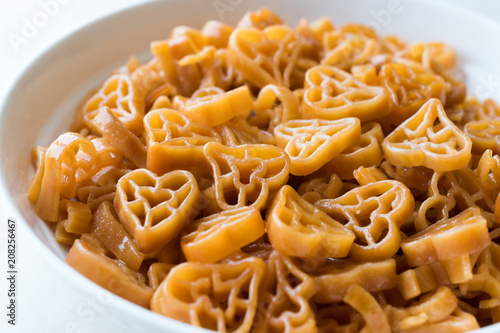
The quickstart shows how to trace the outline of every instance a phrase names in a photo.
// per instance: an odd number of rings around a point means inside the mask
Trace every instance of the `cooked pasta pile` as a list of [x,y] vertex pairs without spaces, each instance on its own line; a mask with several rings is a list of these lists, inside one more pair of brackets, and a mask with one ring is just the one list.
[[142,65],[134,58],[114,73],[80,108],[71,130],[46,147],[34,147],[32,156],[36,169],[28,194],[40,218],[53,224],[57,241],[71,246],[66,262],[91,280],[123,298],[161,314],[197,326],[224,332],[457,332],[471,330],[500,321],[500,149],[500,107],[491,100],[480,102],[466,95],[466,85],[454,77],[455,52],[443,43],[406,43],[393,36],[382,37],[363,25],[334,26],[327,18],[310,23],[304,20],[295,28],[285,25],[278,15],[265,8],[245,15],[235,28],[213,20],[200,29],[177,26],[168,39],[151,43],[152,61]]

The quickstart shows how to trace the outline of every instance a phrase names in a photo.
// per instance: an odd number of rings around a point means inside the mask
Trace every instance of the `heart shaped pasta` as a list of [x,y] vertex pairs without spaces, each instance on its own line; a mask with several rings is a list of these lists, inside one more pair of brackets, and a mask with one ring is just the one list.
[[410,218],[414,207],[414,200],[408,188],[403,184],[397,181],[385,180],[358,187],[335,199],[324,199],[316,202],[315,206],[324,211],[337,221],[344,222],[346,228],[354,232],[356,236],[356,240],[350,251],[350,257],[359,261],[373,261],[386,259],[394,255],[399,248],[401,240],[400,226]]
[[315,66],[307,71],[304,86],[305,89],[302,104],[302,112],[305,118],[315,118],[335,120],[347,117],[357,117],[363,122],[381,118],[388,114],[389,110],[388,106],[389,100],[388,95],[383,87],[369,86],[356,79],[350,74],[338,68],[329,66]]
[[[237,28],[231,35],[228,47],[228,60],[243,76],[248,81],[260,88],[270,84],[288,87],[300,87],[304,76],[304,72],[311,66],[317,63],[314,59],[309,58],[307,54],[303,51],[303,42],[294,30],[284,25],[273,25],[260,30],[252,27],[248,28]],[[305,65],[305,70],[301,65]]]
[[367,37],[360,34],[355,34],[352,38],[348,39],[340,30],[336,30],[329,33],[326,37],[327,42],[333,42],[331,47],[327,45],[326,53],[321,62],[322,65],[334,66],[346,71],[351,71],[351,68],[356,65],[368,63],[373,56],[380,52],[380,45],[378,44],[376,39]]
[[[277,251],[273,251],[269,257],[266,277],[263,281],[259,296],[258,313],[254,325],[254,332],[258,333],[265,332],[278,332],[283,331],[284,326],[288,332],[310,332],[316,329],[314,314],[308,302],[316,292],[316,288],[313,278],[299,269],[290,258],[282,254]],[[288,311],[293,306],[296,311]]]
[[391,101],[390,106],[391,112],[388,118],[390,123],[399,124],[419,110],[425,102],[431,98],[438,98],[444,103],[446,102],[445,83],[442,77],[433,73],[431,70],[415,62],[401,59],[399,62],[387,64],[382,67],[379,75],[382,83],[390,93]]
[[201,208],[201,195],[195,178],[190,172],[179,170],[171,172],[159,177],[147,169],[137,169],[126,174],[118,181],[114,205],[121,222],[134,238],[142,253],[151,253],[159,249],[181,233],[185,226],[191,222]]
[[361,136],[358,141],[354,143],[345,149],[338,155],[325,164],[318,172],[322,175],[326,175],[337,174],[341,179],[348,180],[354,178],[354,171],[363,166],[366,167],[378,166],[382,162],[383,158],[382,154],[381,143],[384,137],[380,124],[376,122],[369,122],[363,124],[361,128]]
[[317,119],[305,120],[291,120],[277,126],[274,131],[277,146],[283,149],[290,156],[291,162],[290,172],[295,175],[307,175],[312,173],[320,168],[326,163],[355,142],[360,138],[361,132],[360,121],[356,118],[346,118],[338,120],[321,120]]
[[143,131],[142,120],[145,110],[144,97],[142,92],[132,81],[127,75],[121,74],[117,74],[110,77],[103,85],[97,93],[86,102],[83,110],[85,123],[91,128],[95,128],[92,121],[100,109],[105,106],[109,107],[113,115],[129,130],[136,135],[140,135]]
[[147,156],[147,168],[157,174],[163,174],[170,171],[178,169],[189,169],[206,165],[206,163],[203,153],[203,148],[205,144],[211,141],[215,141],[220,142],[220,137],[217,132],[206,126],[194,123],[178,111],[170,109],[160,109],[149,112],[144,118],[144,123],[147,146],[148,151]]
[[283,253],[293,257],[310,258],[339,258],[347,256],[354,240],[353,233],[305,200],[289,185],[285,185],[278,193],[267,213],[267,231],[269,239],[274,248]]
[[438,99],[431,99],[421,107],[419,111],[405,121],[386,137],[382,144],[386,159],[393,165],[414,166],[424,166],[437,171],[451,171],[463,168],[469,162],[471,155],[472,141],[460,129],[449,120],[441,103]]
[[263,208],[268,200],[269,195],[275,192],[288,181],[290,166],[290,159],[284,151],[277,147],[269,145],[259,144],[228,147],[215,142],[208,142],[204,148],[204,154],[212,169],[214,181],[213,188],[215,192],[215,200],[220,209],[225,210],[241,207],[249,204],[257,209]]
[[266,269],[265,263],[260,259],[253,257],[234,262],[213,264],[184,263],[173,268],[155,292],[151,304],[151,309],[156,312],[193,325],[222,332],[249,332],[256,314],[259,288]]
[[496,154],[500,153],[500,120],[484,120],[482,121],[473,121],[466,124],[464,128],[464,132],[468,135],[472,142],[472,151],[478,154],[482,154],[485,150],[490,149]]

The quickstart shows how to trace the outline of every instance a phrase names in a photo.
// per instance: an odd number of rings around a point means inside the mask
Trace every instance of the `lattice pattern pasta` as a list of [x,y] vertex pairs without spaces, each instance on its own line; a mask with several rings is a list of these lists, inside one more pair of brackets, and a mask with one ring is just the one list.
[[490,99],[482,102],[466,94],[465,84],[453,76],[457,56],[451,46],[438,42],[408,44],[394,36],[382,36],[367,26],[352,24],[336,27],[327,17],[311,22],[302,19],[296,27],[287,26],[277,13],[265,8],[246,14],[235,27],[218,21],[209,21],[200,29],[178,25],[166,39],[151,43],[152,60],[142,65],[134,56],[82,102],[69,133],[62,134],[47,146],[37,146],[30,152],[36,170],[26,194],[38,215],[53,226],[55,240],[70,247],[66,262],[98,285],[136,304],[185,323],[222,332],[350,332],[465,332],[500,321],[500,106]]

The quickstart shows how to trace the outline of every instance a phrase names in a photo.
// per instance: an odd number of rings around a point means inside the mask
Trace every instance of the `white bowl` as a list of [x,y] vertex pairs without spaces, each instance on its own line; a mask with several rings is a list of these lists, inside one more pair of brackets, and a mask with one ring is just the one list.
[[[168,38],[170,29],[177,25],[187,25],[199,28],[209,19],[218,19],[234,25],[247,10],[265,6],[274,10],[290,24],[295,25],[302,16],[311,20],[327,15],[337,26],[354,22],[368,24],[384,35],[394,34],[407,41],[442,41],[454,46],[459,57],[459,66],[463,69],[470,93],[484,99],[496,92],[500,78],[498,70],[500,47],[495,37],[500,35],[500,26],[488,19],[455,7],[430,1],[390,0],[345,1],[341,0],[260,0],[256,1],[230,0],[170,0],[146,3],[119,12],[99,20],[68,36],[49,48],[28,66],[0,99],[0,196],[4,198],[2,208],[6,214],[20,221],[27,230],[26,235],[50,265],[82,292],[91,295],[101,295],[108,302],[102,314],[119,320],[132,330],[152,332],[200,332],[205,331],[153,313],[109,293],[75,271],[63,262],[67,250],[55,242],[48,226],[35,215],[32,205],[26,200],[26,191],[34,171],[30,161],[30,149],[36,145],[47,145],[68,128],[78,103],[91,89],[99,85],[113,70],[125,63],[129,56],[135,54],[143,61],[149,59],[149,41]],[[500,326],[494,325],[482,330],[489,333],[498,330]]]

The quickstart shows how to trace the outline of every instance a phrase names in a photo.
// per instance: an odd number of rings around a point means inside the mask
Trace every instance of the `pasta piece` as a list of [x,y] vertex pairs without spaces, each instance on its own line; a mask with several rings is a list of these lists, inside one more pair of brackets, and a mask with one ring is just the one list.
[[138,271],[144,259],[144,255],[139,250],[137,246],[123,226],[119,222],[112,205],[109,201],[104,201],[99,207],[93,216],[90,224],[90,228],[89,232],[102,242],[102,244],[118,259],[122,261],[133,271]]
[[499,263],[500,255],[500,244],[492,243],[484,249],[479,256],[476,263],[476,267],[474,269],[474,274],[470,281],[467,282],[460,285],[460,294],[465,295],[468,293],[481,291],[490,297],[488,298],[483,296],[479,303],[479,308],[492,308],[497,307],[500,303],[500,267]]
[[350,306],[345,304],[341,305],[339,303],[335,303],[326,307],[322,305],[317,311],[316,316],[316,320],[319,333],[334,333],[338,332],[347,333],[356,333],[360,332],[364,322],[360,314]]
[[438,222],[426,229],[402,241],[401,247],[406,257],[408,264],[413,267],[452,259],[480,251],[492,243],[488,233],[487,223],[477,208],[469,208],[453,218],[443,221]]
[[48,147],[38,146],[33,148],[31,153],[31,157],[36,170],[34,175],[31,181],[29,186],[27,195],[29,200],[33,202],[37,201],[41,190],[41,186],[44,174],[45,166],[45,157]]
[[338,222],[332,219],[326,214],[316,208],[305,200],[288,185],[284,185],[276,196],[267,212],[267,233],[270,241],[274,248],[281,252],[290,256],[304,258],[337,258],[346,257],[350,250],[354,240],[354,234],[343,226]]
[[288,181],[290,164],[289,156],[279,148],[268,145],[246,145],[234,147],[227,147],[211,141],[204,146],[204,154],[212,168],[214,183],[212,187],[217,205],[223,210],[242,207],[249,204],[259,210],[264,207],[270,195],[274,193]]
[[490,99],[487,99],[483,102],[482,106],[479,110],[478,120],[484,119],[483,120],[489,119],[494,120],[500,118],[500,107],[494,100]]
[[236,117],[227,122],[214,128],[220,135],[222,139],[222,143],[227,146],[236,146],[248,144],[258,144],[260,143],[274,145],[275,141],[274,136],[270,133],[255,126],[250,125],[246,120],[240,117]]
[[440,101],[436,99],[431,99],[423,105],[419,111],[409,118],[384,139],[382,146],[385,154],[385,158],[394,165],[399,164],[406,166],[425,166],[436,171],[451,171],[459,169],[466,166],[471,156],[472,141],[449,120]]
[[120,179],[117,185],[117,194],[114,201],[114,206],[122,224],[134,238],[140,251],[146,253],[151,253],[159,249],[181,233],[187,223],[191,222],[201,208],[201,195],[194,177],[190,172],[179,170],[173,171],[160,177],[145,169],[137,169],[127,174]]
[[405,300],[408,300],[433,290],[441,286],[452,284],[447,274],[440,263],[434,263],[434,264],[418,266],[414,269],[409,269],[398,275],[398,288]]
[[355,264],[351,263],[327,265],[319,269],[315,274],[314,279],[318,290],[313,299],[318,303],[325,303],[342,301],[348,292],[350,287],[357,284],[369,292],[388,290],[396,287],[397,282],[396,267],[396,263],[394,259],[390,258],[383,261]]
[[123,156],[119,149],[113,146],[111,142],[104,138],[95,138],[91,140],[96,150],[95,156],[91,171],[90,170],[91,178],[90,176],[91,183],[96,184],[102,182],[102,178],[104,178],[109,175],[111,170],[121,169],[124,168],[124,161]]
[[380,124],[375,122],[369,122],[362,125],[361,130],[361,136],[359,140],[347,148],[341,153],[330,161],[326,163],[324,167],[319,172],[326,175],[335,174],[344,180],[349,180],[354,178],[354,171],[362,167],[366,167],[379,166],[383,159],[382,154],[381,144],[384,137]]
[[449,70],[454,68],[456,64],[456,55],[454,49],[450,46],[446,44],[437,42],[433,42],[429,43],[415,43],[409,46],[409,55],[412,60],[419,62],[429,68],[432,68],[432,61],[434,61],[441,65],[445,69]]
[[185,169],[202,168],[208,166],[203,155],[203,148],[206,143],[213,141],[220,142],[221,139],[217,132],[206,126],[192,122],[185,116],[176,110],[168,109],[160,109],[149,112],[144,118],[144,123],[147,146],[147,169],[160,175],[178,169]]
[[73,245],[76,239],[77,241],[80,235],[68,232],[65,228],[64,223],[64,221],[57,221],[56,226],[54,233],[54,239],[59,243],[63,244],[72,245]]
[[307,175],[312,173],[320,168],[330,160],[359,139],[361,134],[361,129],[359,119],[355,118],[343,118],[345,119],[331,121],[325,120],[292,120],[280,124],[274,130],[277,146],[283,149],[290,157],[291,161],[290,172],[295,175]]
[[386,317],[385,317],[382,309],[373,296],[362,287],[354,283],[349,289],[344,298],[344,302],[356,309],[362,316],[365,322],[366,327],[372,332],[390,333],[391,329]]
[[305,118],[316,118],[333,120],[348,117],[357,117],[363,122],[382,118],[387,115],[389,110],[388,106],[389,100],[386,90],[381,87],[373,86],[369,86],[356,79],[350,74],[340,69],[330,66],[316,66],[308,70],[304,84],[305,91],[302,106],[302,113]]
[[491,198],[494,198],[497,194],[500,188],[500,156],[496,155],[493,155],[491,150],[487,149],[481,156],[476,169],[475,172],[477,174],[478,180],[481,185],[488,193]]
[[426,295],[427,297],[421,299],[418,303],[406,308],[390,308],[388,316],[393,332],[409,331],[421,328],[427,325],[440,322],[447,319],[451,315],[454,313],[458,305],[458,300],[448,287],[440,287],[430,295]]
[[116,184],[123,175],[131,171],[124,166],[121,168],[109,168],[106,173],[102,173],[100,178],[96,179],[94,184],[80,187],[77,192],[78,199],[89,207],[92,212],[93,212],[97,209],[99,205],[105,201],[113,202],[116,192]]
[[[290,258],[275,251],[270,256],[265,278],[262,283],[261,291],[259,295],[258,312],[257,317],[254,323],[254,332],[316,332],[316,325],[313,312],[308,302],[316,292],[316,288],[313,278],[299,269]],[[289,311],[293,307],[296,311]]]
[[201,34],[205,37],[207,45],[212,45],[218,48],[226,48],[229,41],[230,36],[234,30],[233,27],[220,21],[211,20],[206,22],[201,31]]
[[428,193],[431,187],[431,183],[434,171],[425,167],[408,167],[400,165],[393,165],[388,162],[389,161],[385,161],[380,164],[379,169],[383,171],[389,178],[402,182],[404,184],[411,190],[414,197],[420,197],[420,195],[427,195],[423,193]]
[[398,277],[398,287],[404,299],[407,300],[419,296],[424,293],[431,291],[441,286],[453,284],[465,283],[469,281],[473,278],[472,263],[469,255],[459,257],[441,262],[437,262],[427,265],[418,266],[414,269],[409,269],[401,273]]
[[458,333],[472,331],[480,328],[479,324],[476,318],[472,315],[458,308],[454,313],[445,319],[439,322],[435,323],[426,324],[421,327],[413,329],[403,331],[401,332],[408,333],[438,333],[443,332]]
[[88,206],[82,203],[78,202],[70,201],[66,199],[60,201],[60,211],[59,222],[63,225],[65,230],[70,233],[78,235],[81,235],[88,232],[90,222],[92,218],[92,214]]
[[205,93],[200,91],[189,99],[180,96],[176,96],[173,101],[173,107],[180,110],[183,114],[193,122],[207,126],[212,127],[219,125],[233,118],[233,117],[247,113],[253,108],[253,102],[248,87],[240,87],[227,92],[221,92]]
[[180,243],[181,234],[170,241],[158,251],[150,254],[157,257],[159,263],[164,263],[175,266],[180,263],[186,261],[182,251]]
[[387,177],[378,169],[374,167],[364,168],[366,167],[361,166],[361,167],[355,170],[354,172],[354,176],[356,180],[361,186],[365,185],[379,181],[387,180]]
[[485,120],[481,121],[473,121],[466,124],[464,128],[464,132],[468,135],[472,142],[472,152],[479,154],[483,154],[485,150],[490,149],[496,154],[500,154],[500,121],[492,120]]
[[136,136],[125,127],[116,119],[108,108],[101,108],[92,121],[94,125],[104,138],[105,138],[127,158],[139,167],[146,167],[146,159],[147,151],[145,146],[137,136]]
[[[260,30],[253,28],[237,28],[231,35],[228,47],[228,59],[231,65],[235,67],[243,76],[248,81],[259,88],[262,88],[268,84],[279,85],[292,88],[301,87],[305,71],[310,67],[317,63],[312,59],[310,60],[303,50],[302,46],[303,42],[298,34],[292,29],[284,25],[272,25]],[[305,68],[301,68],[300,63],[306,63]]]
[[166,96],[159,96],[153,103],[150,109],[150,111],[167,108],[167,109],[171,109],[172,108],[172,104],[170,99]]
[[308,27],[318,43],[320,43],[323,49],[325,47],[324,43],[325,37],[328,33],[336,29],[330,19],[326,17],[322,17],[310,23]]
[[380,72],[380,79],[382,83],[390,93],[391,99],[390,107],[391,111],[388,118],[391,123],[398,125],[414,114],[424,105],[426,101],[432,98],[437,98],[444,104],[446,103],[445,84],[443,78],[435,74],[430,70],[413,61],[401,61],[384,65]]
[[249,122],[254,125],[264,128],[272,133],[275,127],[284,122],[291,120],[300,118],[300,103],[298,98],[286,87],[274,85],[267,85],[260,90],[254,105],[255,115],[250,115]]
[[152,289],[156,290],[158,287],[166,277],[170,271],[175,265],[171,264],[161,263],[157,262],[159,263],[154,263],[149,266],[147,275],[148,277],[149,284]]
[[55,241],[71,246],[66,261],[79,272],[107,290],[158,313],[195,326],[221,332],[424,333],[461,332],[500,322],[500,169],[499,146],[500,106],[492,100],[481,101],[467,94],[465,83],[454,77],[457,56],[451,46],[437,42],[407,44],[395,36],[380,36],[370,25],[351,24],[335,27],[327,17],[310,23],[304,18],[293,28],[272,11],[265,8],[245,14],[236,27],[212,20],[199,29],[182,25],[174,27],[166,39],[151,43],[153,59],[143,64],[133,57],[81,103],[71,127],[75,132],[62,134],[47,147],[39,146],[30,151],[35,172],[26,194],[39,217],[51,223]]
[[[168,40],[151,42],[151,51],[157,60],[160,67],[167,82],[171,84],[184,96],[191,96],[196,90],[200,88],[202,77],[201,69],[195,64],[187,64],[182,67],[179,63],[180,60],[189,55],[195,54],[199,52],[200,41],[196,46],[197,39],[193,38],[193,34],[189,35],[186,30]],[[201,33],[197,36],[204,39]]]
[[364,65],[357,65],[352,67],[351,69],[351,73],[353,77],[370,86],[377,85],[378,81],[377,72],[375,66],[371,64],[368,64]]
[[84,107],[84,116],[85,124],[96,131],[95,125],[93,121],[102,107],[109,107],[111,114],[119,121],[123,124],[123,126],[136,135],[140,135],[143,129],[142,124],[142,118],[145,112],[144,97],[141,90],[137,88],[128,76],[121,74],[114,75],[105,82],[101,88],[92,98],[88,100]]
[[130,74],[130,78],[135,87],[142,92],[144,98],[145,110],[146,112],[151,109],[154,102],[160,98],[168,98],[169,95],[174,95],[178,92],[175,86],[168,82],[161,70],[160,65],[157,59],[153,59],[145,64],[138,67]]
[[[371,38],[360,34],[354,34],[353,38],[344,38],[342,29],[330,32],[326,38],[331,41],[336,39],[338,40],[333,48],[327,47],[325,54],[321,61],[322,65],[334,66],[346,71],[350,71],[353,66],[365,64],[373,57],[380,52],[380,45],[375,38]],[[367,26],[365,29],[369,29]]]
[[[250,207],[226,211],[197,220],[191,223],[185,230],[181,242],[182,249],[188,261],[207,263],[212,263],[218,261],[261,237],[265,232],[264,223],[258,210]],[[207,247],[212,250],[206,251]]]
[[126,267],[119,260],[112,260],[98,250],[92,245],[81,240],[76,240],[66,257],[65,261],[76,270],[97,284],[111,292],[132,302],[145,308],[149,308],[149,304],[153,294],[153,290],[146,285],[144,281],[144,277],[138,273],[134,272]]
[[247,28],[251,27],[256,28],[262,30],[269,26],[274,25],[280,25],[284,23],[282,19],[279,16],[279,15],[267,8],[261,8],[256,11],[248,11],[240,20],[237,25],[238,28]]
[[68,132],[58,137],[49,147],[45,155],[44,172],[40,187],[40,192],[37,198],[35,206],[35,210],[38,216],[47,221],[57,221],[59,213],[59,209],[60,199],[63,189],[66,189],[64,195],[69,198],[74,196],[78,183],[90,177],[90,172],[95,153],[95,147],[90,141],[75,133]]
[[470,207],[475,207],[480,208],[483,216],[488,222],[488,227],[495,223],[493,215],[494,209],[494,199],[482,185],[478,180],[474,172],[468,168],[464,168],[451,173],[435,173],[431,179],[429,190],[428,197],[419,207],[418,213],[415,217],[415,227],[417,231],[422,231],[433,223],[453,217],[453,210],[458,208],[461,212]]
[[344,185],[341,179],[337,175],[333,174],[327,182],[327,177],[318,178],[314,178],[308,181],[302,183],[299,187],[297,191],[304,199],[313,204],[317,201],[321,199],[330,199],[338,197],[342,194]]
[[264,239],[265,235],[254,242],[251,243],[241,249],[243,253],[245,253],[251,256],[253,256],[267,261],[271,253],[274,249],[271,244]]
[[196,326],[219,331],[245,333],[250,332],[254,318],[256,314],[259,288],[266,268],[264,262],[257,258],[248,258],[237,262],[222,264],[208,264],[186,263],[177,266],[171,270],[167,277],[156,290],[151,302],[151,309],[156,312]]
[[353,189],[339,198],[320,200],[315,203],[316,207],[324,211],[333,218],[344,223],[346,228],[354,232],[356,239],[350,251],[350,257],[358,261],[373,261],[386,259],[394,255],[399,248],[401,240],[400,226],[410,218],[414,207],[414,200],[408,188],[398,181],[386,180],[372,183]]

